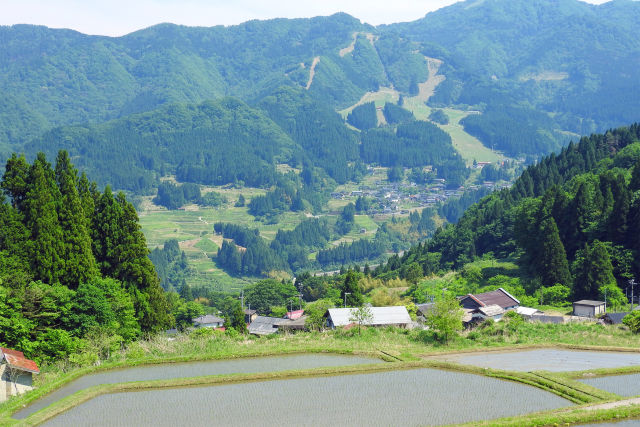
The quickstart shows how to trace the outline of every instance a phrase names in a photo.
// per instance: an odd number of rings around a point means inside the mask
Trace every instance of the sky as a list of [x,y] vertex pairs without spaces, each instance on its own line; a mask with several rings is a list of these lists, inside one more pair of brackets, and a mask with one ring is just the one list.
[[[160,23],[167,22],[191,26],[233,25],[253,19],[290,18],[298,18],[328,15],[338,12],[346,12],[364,22],[375,25],[416,20],[422,17],[427,13],[456,2],[456,0],[0,0],[0,25],[27,24],[45,25],[54,28],[69,28],[88,34],[98,35],[119,36]],[[591,3],[603,3],[607,0],[585,0]]]

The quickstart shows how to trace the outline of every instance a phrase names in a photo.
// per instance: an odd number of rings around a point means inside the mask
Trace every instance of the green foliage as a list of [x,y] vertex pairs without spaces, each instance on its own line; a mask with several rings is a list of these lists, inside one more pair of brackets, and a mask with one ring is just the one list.
[[357,323],[358,327],[358,333],[361,334],[361,326],[363,325],[370,324],[373,319],[373,314],[370,308],[363,305],[352,310],[348,321],[352,322]]
[[348,270],[340,287],[340,297],[343,303],[348,307],[360,307],[363,303],[363,296],[360,289],[359,282],[359,274],[352,270]]
[[640,333],[640,311],[634,311],[624,317],[622,321],[624,325],[625,325],[635,334],[636,334]]
[[383,109],[384,116],[388,124],[398,124],[408,122],[415,120],[415,118],[412,112],[390,102],[386,102]]
[[361,130],[365,130],[377,127],[377,118],[376,107],[374,102],[369,102],[360,105],[356,107],[351,111],[347,117],[347,122],[353,126]]
[[325,316],[329,308],[334,308],[335,306],[334,302],[330,299],[320,299],[306,304],[305,309],[305,314],[308,316],[305,324],[311,331],[324,329],[324,327],[326,320]]
[[286,306],[289,300],[292,300],[298,293],[296,288],[290,283],[282,283],[273,279],[266,279],[260,281],[245,290],[245,303],[263,315],[268,315],[271,311],[271,307],[276,306]]
[[442,125],[447,125],[449,122],[449,118],[447,114],[441,109],[436,109],[432,110],[429,116],[429,120]]
[[559,284],[554,284],[556,285],[541,288],[541,303],[556,306],[560,306],[568,303],[569,297],[571,293],[571,287]]
[[438,339],[442,342],[446,343],[451,340],[456,333],[462,330],[462,319],[464,312],[456,298],[452,296],[447,296],[436,300],[432,309],[428,314],[426,318],[426,324],[438,334]]

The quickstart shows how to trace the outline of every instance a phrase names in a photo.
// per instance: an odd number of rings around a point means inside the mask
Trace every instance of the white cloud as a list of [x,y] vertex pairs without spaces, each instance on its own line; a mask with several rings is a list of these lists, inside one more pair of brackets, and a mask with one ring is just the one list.
[[[71,28],[84,33],[118,36],[162,22],[168,22],[192,26],[233,25],[252,19],[257,19],[309,17],[344,12],[373,25],[414,20],[423,17],[426,13],[456,2],[455,0],[238,0],[36,0],[0,0],[2,12],[0,16],[0,25],[10,25],[20,23],[44,25],[55,28]],[[606,0],[588,0],[592,3],[602,3]]]

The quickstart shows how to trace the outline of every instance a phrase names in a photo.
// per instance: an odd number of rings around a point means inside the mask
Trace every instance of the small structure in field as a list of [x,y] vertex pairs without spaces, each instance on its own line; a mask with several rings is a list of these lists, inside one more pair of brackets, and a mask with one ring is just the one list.
[[606,309],[606,305],[604,301],[586,300],[581,300],[573,303],[573,315],[581,317],[588,317],[592,318],[605,313]]
[[492,305],[498,305],[504,310],[514,309],[521,305],[519,301],[505,290],[502,288],[496,289],[498,290],[477,294],[468,294],[465,296],[459,297],[462,308],[475,309]]
[[222,327],[224,323],[224,319],[217,316],[212,315],[208,314],[208,315],[201,316],[197,318],[192,319],[194,327],[199,328],[205,327],[212,328],[218,328]]
[[622,324],[622,322],[623,318],[629,314],[631,313],[629,312],[618,312],[616,313],[607,313],[603,316],[602,321],[606,324],[613,325],[618,324]]
[[526,318],[530,317],[530,316],[542,314],[542,313],[539,309],[528,307],[520,306],[516,308],[516,312]]
[[[395,326],[405,328],[412,323],[411,318],[405,306],[391,306],[389,307],[369,307],[372,317],[370,322],[365,323],[370,326]],[[345,326],[354,323],[353,319],[353,313],[357,308],[330,308],[327,314],[327,323],[328,327],[333,328]]]
[[36,363],[32,360],[26,358],[22,352],[0,347],[0,402],[4,402],[12,396],[24,393],[33,389],[33,374],[39,374],[39,369]]

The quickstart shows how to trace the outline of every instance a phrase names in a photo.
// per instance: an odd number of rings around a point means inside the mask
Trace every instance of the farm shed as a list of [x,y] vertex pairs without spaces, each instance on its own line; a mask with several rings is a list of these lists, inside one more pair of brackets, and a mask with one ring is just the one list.
[[194,327],[199,328],[203,327],[216,328],[222,327],[224,323],[224,319],[217,316],[212,315],[208,314],[208,315],[201,316],[197,318],[192,319]]
[[573,303],[573,315],[581,317],[595,317],[600,314],[604,314],[606,310],[606,306],[605,302],[601,301],[587,300],[581,300]]
[[35,362],[29,359],[25,358],[23,352],[0,347],[0,402],[6,401],[9,397],[27,392],[33,388],[32,383],[32,375],[40,372]]
[[475,309],[492,305],[498,305],[504,310],[514,309],[518,307],[520,303],[518,300],[502,288],[496,289],[498,290],[477,294],[468,294],[465,296],[459,298],[462,308]]
[[[413,322],[404,306],[393,306],[389,307],[369,307],[372,315],[372,320],[366,324],[372,326],[391,326],[406,327]],[[351,319],[356,308],[333,308],[328,310],[327,319],[327,325],[332,328],[344,326],[354,323]]]
[[267,335],[272,334],[277,332],[280,324],[288,321],[288,319],[278,318],[263,316],[256,316],[252,322],[252,323],[248,325],[248,333],[256,335]]

